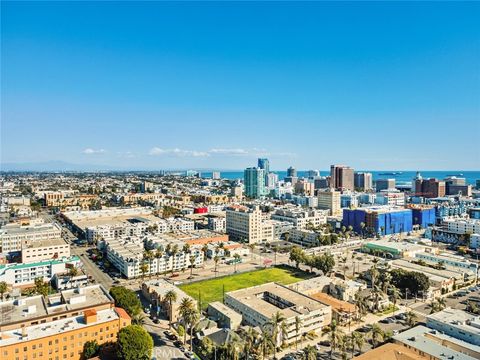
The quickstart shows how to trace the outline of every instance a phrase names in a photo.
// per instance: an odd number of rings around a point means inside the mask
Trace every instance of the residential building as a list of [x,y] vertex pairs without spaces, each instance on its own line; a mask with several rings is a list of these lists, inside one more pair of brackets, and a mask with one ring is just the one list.
[[320,210],[314,209],[306,209],[301,207],[290,206],[281,208],[276,209],[271,215],[271,219],[284,222],[291,222],[296,229],[302,229],[310,227],[314,227],[316,228],[326,223],[326,219],[328,214],[327,211]]
[[250,243],[256,243],[270,241],[273,239],[273,224],[265,222],[263,219],[262,213],[258,205],[250,207],[237,205],[233,206],[227,207],[226,212],[226,231],[232,240]]
[[480,219],[448,219],[444,221],[444,225],[446,225],[449,231],[458,234],[480,234]]
[[330,215],[337,216],[341,214],[341,196],[340,198],[341,192],[329,189],[325,191],[318,191],[317,193],[318,201],[318,205],[319,209],[325,209],[330,210]]
[[287,170],[287,177],[291,177],[296,178],[298,177],[297,172],[297,170],[295,168],[291,167],[290,166]]
[[[197,306],[197,301],[188,295],[182,290],[164,279],[157,279],[144,282],[141,287],[142,293],[147,300],[151,304],[153,309],[158,313],[163,313],[168,318],[172,316],[171,320],[173,323],[177,322],[180,316],[179,311],[179,307],[183,299],[187,298],[192,301],[196,308]],[[170,303],[165,298],[166,294],[172,290],[177,296],[176,300],[172,303],[172,307],[170,309]]]
[[80,257],[74,256],[68,258],[62,258],[50,260],[46,260],[28,263],[11,263],[0,265],[0,281],[4,281],[13,288],[24,288],[33,286],[36,278],[40,277],[49,282],[55,274],[59,274],[67,272],[70,267],[81,267]]
[[379,205],[396,206],[401,206],[405,205],[405,193],[401,192],[397,190],[383,190],[379,192],[376,195],[375,203]]
[[413,350],[406,347],[402,345],[393,343],[387,343],[378,347],[367,351],[357,356],[353,357],[354,360],[419,360],[427,360],[431,358],[421,355]]
[[225,232],[226,230],[226,218],[225,216],[217,215],[207,215],[208,223],[207,228],[210,230],[218,232]]
[[0,243],[1,247],[0,252],[6,253],[17,252],[21,251],[23,245],[32,243],[41,240],[49,240],[61,238],[61,229],[59,225],[52,223],[48,224],[44,223],[30,225],[13,224],[8,224],[0,228]]
[[274,315],[278,312],[285,317],[286,332],[283,334],[283,338],[274,339],[276,344],[280,345],[283,339],[288,344],[296,340],[297,334],[295,327],[295,317],[300,318],[302,325],[299,333],[307,333],[310,331],[318,332],[324,327],[330,324],[332,313],[331,307],[303,294],[282,285],[275,283],[266,283],[266,284],[229,292],[225,294],[225,304],[237,312],[242,315],[244,323],[248,325],[262,327],[271,320]]
[[212,179],[216,180],[221,179],[221,173],[217,171],[213,171],[212,174]]
[[58,238],[54,239],[50,239],[34,241],[35,242],[25,241],[22,245],[21,256],[21,263],[28,263],[41,261],[53,259],[66,258],[70,257],[70,245],[65,242],[62,238]]
[[218,301],[209,303],[207,310],[207,313],[210,319],[214,320],[220,327],[234,330],[238,329],[242,322],[242,315],[235,311],[229,307]]
[[436,330],[450,336],[478,346],[480,347],[480,315],[475,315],[459,309],[447,308],[443,310],[426,316],[426,325],[428,328]]
[[268,181],[268,176],[270,172],[269,160],[266,158],[258,158],[258,162],[257,167],[264,170],[265,178],[265,185],[267,185]]
[[266,177],[265,170],[255,167],[251,167],[244,170],[244,175],[245,195],[250,198],[260,198],[266,195],[265,179]]
[[114,307],[114,301],[105,289],[100,284],[68,290],[43,298],[42,294],[14,300],[0,302],[0,356],[2,360],[37,359],[66,359],[79,360],[83,358],[83,347],[86,342],[95,340],[99,345],[116,342],[119,331],[131,323],[131,319],[123,309]]

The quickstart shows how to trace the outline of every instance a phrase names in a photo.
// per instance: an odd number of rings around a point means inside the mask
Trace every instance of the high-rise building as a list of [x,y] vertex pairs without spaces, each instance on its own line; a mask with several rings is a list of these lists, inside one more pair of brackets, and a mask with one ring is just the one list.
[[258,158],[258,168],[265,170],[265,171],[267,175],[270,171],[269,166],[269,160],[266,158]]
[[419,172],[417,172],[417,176],[413,179],[414,181],[413,191],[417,196],[421,196],[427,198],[432,198],[441,197],[445,196],[446,192],[446,188],[445,181],[441,181],[434,178],[426,179],[422,178]]
[[318,209],[326,209],[330,210],[330,214],[334,216],[341,214],[341,196],[340,192],[330,189],[326,191],[318,191],[317,195],[318,197]]
[[217,171],[213,171],[212,174],[212,179],[213,179],[217,180],[221,178],[221,173]]
[[325,189],[329,187],[329,183],[327,178],[325,177],[317,177],[315,178],[314,179],[314,188],[317,189]]
[[273,227],[271,221],[264,221],[262,213],[259,206],[249,207],[236,205],[238,206],[231,206],[226,209],[226,232],[232,240],[249,243],[256,243],[269,241],[273,241]]
[[287,177],[297,177],[297,170],[295,168],[291,167],[290,166],[287,170]]
[[331,165],[331,176],[330,187],[340,190],[354,190],[354,170],[350,167],[343,165]]
[[254,198],[260,198],[266,195],[265,178],[265,170],[257,167],[251,167],[244,170],[244,177],[245,193],[247,197]]
[[355,189],[360,189],[364,191],[372,190],[373,186],[373,178],[371,173],[367,172],[355,172],[354,175],[354,185]]
[[309,170],[307,173],[307,177],[309,178],[313,178],[321,176],[320,175],[320,174],[319,170]]
[[396,187],[396,183],[395,179],[379,179],[377,180],[376,181],[376,191],[379,192],[383,190],[394,190]]
[[267,175],[267,180],[266,185],[268,189],[273,189],[275,188],[277,184],[279,179],[278,178],[278,174],[272,172]]

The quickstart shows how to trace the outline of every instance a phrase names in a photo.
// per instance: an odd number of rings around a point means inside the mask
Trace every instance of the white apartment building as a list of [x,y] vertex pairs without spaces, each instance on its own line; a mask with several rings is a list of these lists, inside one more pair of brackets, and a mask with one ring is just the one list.
[[405,195],[403,192],[390,190],[384,190],[382,191],[377,193],[376,196],[375,203],[380,205],[397,206],[404,206],[405,204]]
[[[145,250],[143,245],[143,241],[136,239],[127,239],[116,239],[111,241],[106,244],[106,252],[107,258],[126,278],[134,278],[142,276],[140,265],[145,262],[148,266],[147,272],[144,275],[162,274],[170,271],[179,271],[187,268],[191,265],[190,256],[194,256],[194,266],[199,266],[203,264],[204,259],[204,255],[201,250],[201,246],[191,246],[191,254],[182,252],[184,242],[177,242],[178,251],[174,256],[163,251],[163,255],[160,259],[155,257],[149,260],[144,259],[144,254]],[[155,254],[155,249],[152,253]]]
[[317,195],[318,197],[318,208],[321,209],[330,210],[330,215],[336,216],[341,214],[341,192],[329,189],[325,191],[319,191]]
[[[266,283],[266,284],[229,292],[225,294],[225,304],[243,316],[243,322],[251,326],[256,326],[261,327],[268,323],[278,311],[285,317],[286,331],[284,335],[284,339],[287,344],[295,341],[297,333],[295,327],[295,319],[298,315],[301,321],[301,325],[300,334],[312,331],[316,332],[320,331],[323,327],[329,325],[331,321],[332,312],[331,307],[292,289],[276,283]],[[275,341],[277,345],[281,344],[283,339],[279,336]]]
[[478,251],[479,248],[480,250],[480,234],[472,234],[470,238],[470,248],[475,249]]
[[222,216],[207,216],[208,220],[208,226],[207,224],[208,229],[214,231],[218,232],[222,232],[222,233],[226,231],[226,218]]
[[33,285],[36,278],[41,277],[46,281],[50,281],[55,274],[62,274],[68,271],[68,267],[80,267],[81,263],[80,258],[76,256],[71,256],[73,257],[50,260],[46,260],[30,263],[15,263],[0,265],[0,281],[5,281],[10,286],[14,288],[28,287]]
[[480,316],[471,314],[465,311],[457,309],[447,308],[439,312],[426,316],[426,324],[428,328],[436,330],[445,334],[478,346],[480,346]]
[[66,258],[70,257],[70,245],[65,242],[62,238],[55,238],[57,239],[45,240],[41,240],[33,242],[25,242],[22,246],[21,253],[22,263],[28,263],[41,261],[53,259],[57,259]]
[[448,219],[443,222],[447,227],[449,232],[452,232],[458,234],[480,234],[480,219]]
[[232,240],[240,241],[250,243],[256,243],[270,241],[273,239],[273,224],[263,220],[263,216],[259,206],[248,207],[236,205],[237,206],[231,206],[226,209],[226,231]]
[[8,224],[0,229],[0,243],[1,247],[0,252],[7,253],[21,251],[22,247],[22,244],[42,240],[50,240],[62,237],[61,236],[61,228],[56,224],[52,223],[50,224],[34,224],[30,225]]
[[300,245],[306,247],[312,247],[319,246],[320,243],[319,238],[320,234],[310,230],[306,230],[292,229],[289,233],[288,241],[292,243]]
[[303,229],[309,226],[318,227],[323,224],[326,224],[328,213],[328,211],[325,211],[313,209],[306,209],[299,207],[289,207],[282,209],[278,209],[270,216],[273,220],[289,222],[293,224],[296,229]]

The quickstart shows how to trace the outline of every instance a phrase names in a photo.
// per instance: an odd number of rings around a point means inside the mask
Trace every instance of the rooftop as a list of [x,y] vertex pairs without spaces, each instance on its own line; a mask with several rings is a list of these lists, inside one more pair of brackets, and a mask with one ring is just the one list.
[[387,343],[379,347],[370,350],[354,358],[358,360],[422,360],[426,359],[426,358],[403,346],[403,345],[391,343]]
[[480,316],[471,314],[458,309],[447,308],[441,311],[427,316],[427,326],[431,327],[431,320],[442,323],[447,324],[451,327],[456,328],[464,332],[476,335],[480,339]]
[[[296,316],[300,314],[306,314],[312,311],[318,310],[322,308],[329,307],[316,300],[311,298],[301,293],[295,291],[285,286],[273,282],[244,289],[228,292],[226,295],[231,297],[255,310],[270,319],[275,313],[280,312],[288,319]],[[265,295],[272,295],[280,299],[284,302],[290,303],[290,306],[283,308],[277,307],[265,299]]]

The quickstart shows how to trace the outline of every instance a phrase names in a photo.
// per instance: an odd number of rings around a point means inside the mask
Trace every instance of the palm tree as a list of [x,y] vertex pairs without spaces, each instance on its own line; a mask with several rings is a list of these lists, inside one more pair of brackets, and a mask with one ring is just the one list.
[[145,250],[145,251],[143,255],[143,259],[147,261],[148,261],[149,265],[148,270],[149,268],[149,276],[151,276],[151,262],[154,256],[153,252],[150,250]]
[[253,261],[253,257],[254,253],[253,251],[255,248],[255,244],[253,243],[249,243],[248,246],[249,250],[250,249],[251,254],[251,258]]
[[363,334],[357,331],[353,331],[351,335],[352,337],[352,357],[353,359],[355,348],[356,347],[357,347],[361,355],[363,344],[364,346],[364,338]]
[[379,286],[377,286],[375,285],[372,290],[371,294],[374,302],[374,307],[375,311],[378,311],[379,309],[379,301],[383,293]]
[[350,344],[350,340],[348,336],[349,335],[343,335],[339,337],[339,347],[341,351],[342,357],[343,360],[345,360],[348,358],[347,351]]
[[295,340],[295,348],[297,352],[298,350],[298,336],[300,329],[302,325],[302,321],[299,316],[296,316],[295,319],[295,331],[296,335]]
[[160,267],[160,259],[163,258],[164,253],[163,252],[161,248],[157,248],[155,253],[155,257],[157,260],[157,275],[158,275]]
[[196,258],[192,253],[189,257],[190,265],[190,277],[193,277],[193,269],[195,265],[194,264],[195,258]]
[[146,272],[147,274],[148,268],[148,264],[144,262],[143,261],[140,265],[140,271],[142,275],[142,280],[144,279]]
[[401,294],[398,288],[392,284],[389,286],[390,298],[394,306],[394,310],[393,315],[395,315],[395,314],[396,305],[399,298],[400,300]]
[[193,315],[192,314],[196,309],[193,301],[189,298],[186,297],[182,299],[178,309],[179,311],[180,316],[185,327],[184,338],[184,345],[186,342],[186,335],[187,329]]
[[446,303],[445,298],[440,297],[437,299],[437,303],[440,311],[444,309],[445,309],[446,305]]
[[272,317],[269,323],[271,325],[272,329],[272,333],[273,341],[275,342],[274,353],[274,358],[276,358],[277,348],[276,344],[278,343],[278,337],[280,333],[282,337],[286,334],[284,333],[285,329],[285,321],[286,319],[284,315],[278,311],[272,316]]
[[276,267],[277,254],[279,249],[277,245],[273,245],[275,246],[272,246],[272,250],[274,254],[274,264]]
[[317,351],[315,347],[310,345],[308,345],[308,346],[304,348],[302,359],[307,360],[316,360],[317,358]]
[[145,317],[142,313],[135,315],[132,319],[132,323],[136,325],[144,325],[145,323]]
[[172,325],[173,313],[173,302],[176,302],[177,300],[177,294],[175,291],[171,290],[170,290],[165,294],[164,299],[164,301],[168,302],[169,306],[169,329],[170,329]]
[[375,348],[378,342],[379,338],[383,339],[384,335],[384,333],[383,331],[378,324],[374,323],[372,326],[370,331],[372,340],[372,344],[373,348]]
[[207,244],[204,244],[201,249],[202,252],[204,256],[204,265],[206,262],[208,250],[209,249]]
[[431,314],[435,313],[439,311],[438,305],[435,300],[433,301],[426,306],[430,309],[430,314]]
[[0,284],[0,289],[1,299],[3,302],[4,296],[4,295],[7,291],[8,290],[8,286],[6,282],[5,281],[1,281]]
[[78,275],[78,269],[76,267],[72,266],[69,270],[69,276],[74,277]]
[[195,306],[194,306],[192,310],[189,312],[188,317],[189,322],[190,326],[190,350],[193,351],[193,332],[195,325],[198,321],[199,319],[199,315],[198,311]]
[[411,311],[408,311],[406,314],[406,322],[408,326],[412,327],[416,324],[417,316],[416,314]]
[[243,332],[243,336],[242,337],[244,340],[244,348],[243,350],[245,355],[245,359],[248,360],[251,352],[254,347],[255,343],[258,338],[259,335],[257,331],[252,327],[248,327],[248,330]]
[[175,258],[178,252],[179,252],[178,245],[176,244],[171,247],[171,249],[170,254],[173,259],[171,272],[173,276],[173,274],[175,269]]
[[219,263],[220,257],[217,255],[215,255],[213,260],[214,260],[215,265],[214,272],[216,273],[217,271],[218,261]]
[[276,346],[274,343],[272,334],[265,326],[262,330],[262,332],[259,340],[259,344],[258,344],[261,350],[262,355],[262,359],[265,359],[266,356],[269,355],[272,349],[276,348]]
[[234,253],[234,271],[236,274],[237,270],[237,265],[240,261],[241,257],[237,252],[235,255]]
[[322,334],[328,334],[329,339],[330,343],[330,357],[331,357],[337,346],[340,334],[340,330],[338,329],[337,324],[335,320],[332,320],[331,324],[322,329]]
[[363,296],[362,296],[360,292],[357,292],[355,295],[355,300],[354,302],[356,306],[358,312],[358,316],[357,320],[361,321],[362,315],[363,315],[366,313],[367,305],[367,299]]

